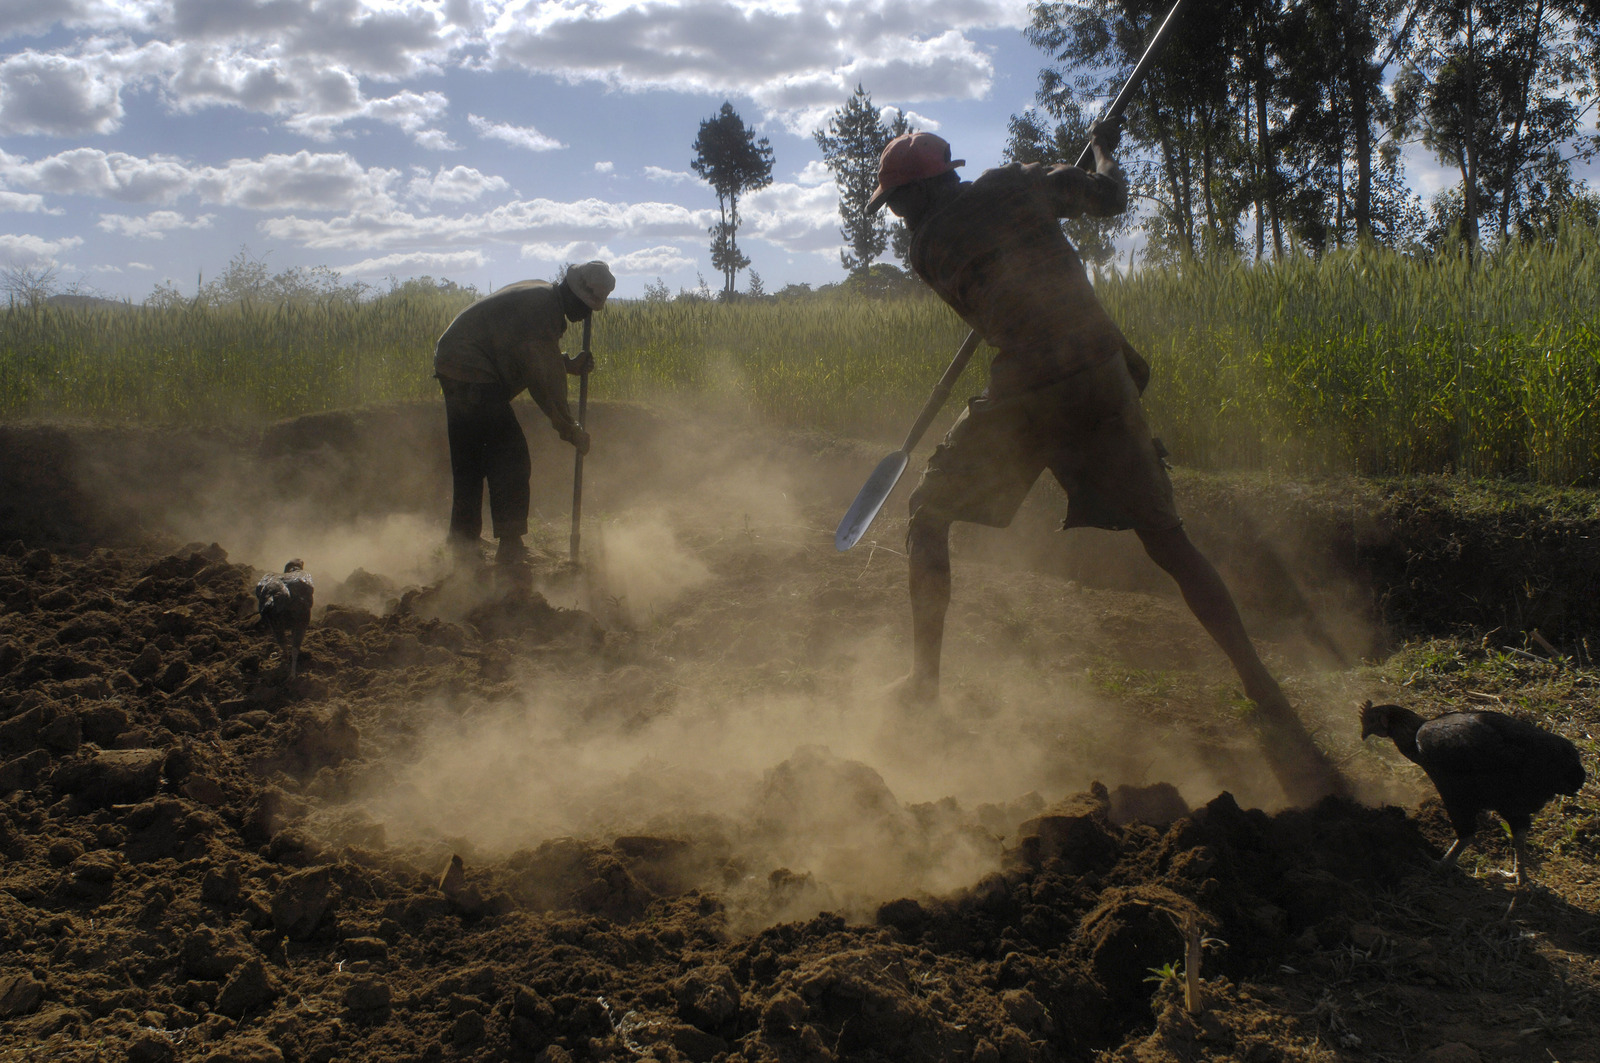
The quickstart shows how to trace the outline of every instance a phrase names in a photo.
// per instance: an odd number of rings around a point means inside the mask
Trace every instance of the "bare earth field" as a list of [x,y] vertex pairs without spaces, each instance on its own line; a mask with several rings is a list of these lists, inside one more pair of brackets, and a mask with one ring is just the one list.
[[[1600,699],[1586,641],[1600,568],[1589,523],[1457,520],[1426,484],[1399,500],[1372,485],[1302,485],[1178,475],[1180,508],[1239,594],[1248,624],[1317,738],[1343,765],[1360,799],[1285,810],[1230,670],[1130,536],[1052,530],[1065,501],[1042,483],[1011,530],[959,530],[943,707],[923,714],[893,709],[879,692],[908,665],[902,489],[858,548],[837,554],[831,532],[879,448],[626,405],[593,410],[582,565],[565,561],[572,453],[528,415],[539,517],[531,596],[486,571],[449,571],[440,548],[449,495],[442,410],[424,403],[305,418],[258,432],[181,432],[34,424],[0,426],[0,1061],[661,1060],[723,1061],[1416,1060],[1600,1061],[1600,800],[1594,782],[1536,819],[1534,887],[1512,890],[1508,839],[1488,819],[1458,873],[1432,869],[1452,834],[1422,774],[1384,740],[1359,741],[1358,701],[1397,701],[1426,714],[1475,703],[1525,715],[1574,739],[1595,774]],[[318,607],[296,679],[253,621],[253,581],[294,556],[316,578]]]

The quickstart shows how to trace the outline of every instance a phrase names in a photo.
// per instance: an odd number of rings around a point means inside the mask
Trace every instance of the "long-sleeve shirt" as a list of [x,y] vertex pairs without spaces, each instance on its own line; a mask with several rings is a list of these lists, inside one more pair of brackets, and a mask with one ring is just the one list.
[[954,187],[914,229],[908,260],[914,271],[998,352],[990,366],[990,395],[1015,394],[1056,382],[1075,371],[1132,348],[1096,298],[1081,259],[1060,228],[1058,219],[1088,215],[1111,216],[1127,209],[1127,187],[1119,169],[1110,161],[1103,172],[1091,173],[1070,165],[1014,164],[986,171],[974,180]]
[[544,281],[530,280],[509,285],[461,310],[437,341],[434,362],[435,376],[471,383],[502,385],[510,399],[525,389],[559,432],[574,424],[567,398],[566,368],[559,343],[568,325],[556,286]]

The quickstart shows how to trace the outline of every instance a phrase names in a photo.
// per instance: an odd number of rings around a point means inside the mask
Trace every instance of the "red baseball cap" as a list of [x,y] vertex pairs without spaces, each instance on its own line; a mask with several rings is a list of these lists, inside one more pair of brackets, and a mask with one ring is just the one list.
[[964,165],[964,160],[951,161],[951,150],[948,142],[933,133],[918,131],[897,136],[887,144],[880,156],[877,186],[867,205],[869,213],[876,211],[894,189],[912,182],[945,173]]

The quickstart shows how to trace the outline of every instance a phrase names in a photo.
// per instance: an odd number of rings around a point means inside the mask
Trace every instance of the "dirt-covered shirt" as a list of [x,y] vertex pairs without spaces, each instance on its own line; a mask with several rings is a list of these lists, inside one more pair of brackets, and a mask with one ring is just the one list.
[[574,422],[567,401],[566,369],[559,343],[568,325],[556,285],[544,281],[530,280],[507,285],[461,311],[437,341],[433,367],[437,377],[470,383],[503,385],[511,398],[525,389],[559,431]]
[[1034,163],[997,167],[955,187],[914,229],[908,259],[913,270],[998,352],[991,364],[989,394],[999,397],[1045,386],[1131,347],[1097,300],[1079,255],[1061,230],[1058,219],[1119,214],[1127,208],[1126,182],[1113,162],[1100,174],[1067,165],[1044,166]]

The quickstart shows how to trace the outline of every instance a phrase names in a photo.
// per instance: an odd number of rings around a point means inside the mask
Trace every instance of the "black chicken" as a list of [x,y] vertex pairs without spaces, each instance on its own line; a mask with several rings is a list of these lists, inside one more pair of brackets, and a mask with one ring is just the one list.
[[1576,795],[1587,779],[1577,748],[1568,740],[1525,721],[1488,710],[1451,711],[1429,720],[1397,705],[1374,705],[1368,700],[1359,708],[1363,736],[1390,737],[1401,754],[1423,768],[1440,796],[1457,836],[1439,863],[1451,867],[1475,831],[1479,811],[1496,811],[1511,828],[1514,858],[1513,871],[1517,885],[1524,884],[1525,840],[1533,815],[1556,794]]
[[310,621],[314,594],[312,577],[304,571],[301,559],[292,559],[285,566],[282,574],[266,574],[256,583],[255,594],[258,604],[259,622],[269,628],[281,652],[287,654],[290,680],[296,676],[300,647]]

